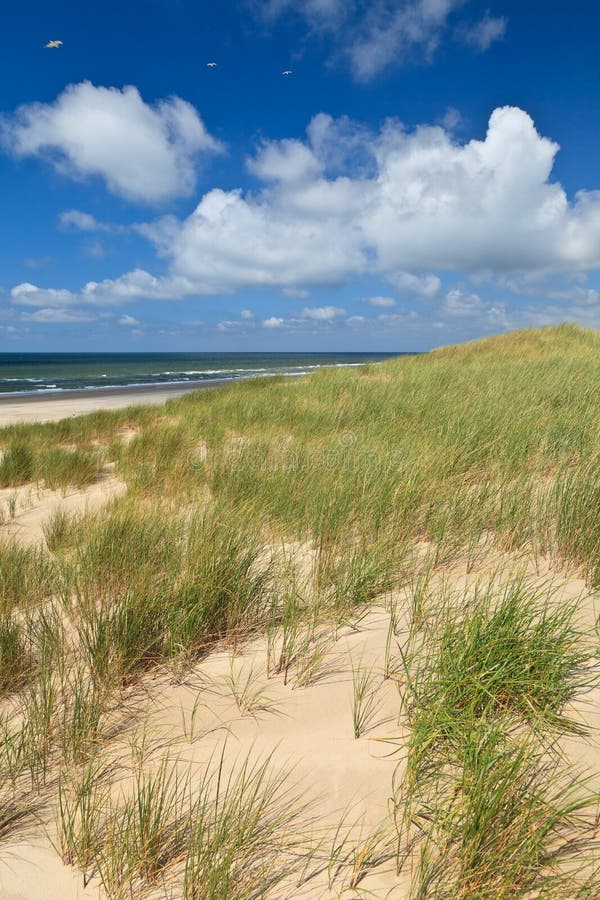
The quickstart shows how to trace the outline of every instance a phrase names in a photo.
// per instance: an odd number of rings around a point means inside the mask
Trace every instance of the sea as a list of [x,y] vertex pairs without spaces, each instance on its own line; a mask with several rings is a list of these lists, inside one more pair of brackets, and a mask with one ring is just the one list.
[[327,366],[356,366],[380,361],[403,354],[380,353],[222,353],[0,353],[0,395],[45,394],[66,391],[92,391],[102,389],[121,389],[216,381],[230,381],[261,376],[265,377],[277,375],[299,376]]

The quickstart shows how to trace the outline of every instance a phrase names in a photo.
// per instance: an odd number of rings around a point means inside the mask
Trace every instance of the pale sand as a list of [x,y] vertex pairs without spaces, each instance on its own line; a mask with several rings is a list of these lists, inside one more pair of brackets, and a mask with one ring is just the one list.
[[[53,490],[27,487],[0,489],[0,513],[4,518],[4,522],[0,527],[0,535],[12,538],[25,545],[32,545],[44,541],[44,526],[59,509],[72,516],[96,512],[117,496],[124,494],[126,490],[125,484],[107,472],[99,481],[83,489]],[[11,501],[15,501],[15,514],[11,517],[7,509]]]
[[194,390],[214,388],[230,382],[223,380],[217,380],[146,388],[102,389],[91,391],[66,391],[59,394],[46,394],[42,396],[31,394],[21,396],[11,395],[0,395],[0,428],[18,423],[49,422],[103,410],[116,410],[139,405],[159,405],[170,399],[181,396]]
[[[258,636],[233,658],[229,651],[216,651],[187,673],[182,684],[161,671],[148,679],[126,705],[128,718],[119,736],[102,751],[103,762],[118,761],[121,780],[114,791],[128,790],[132,763],[131,741],[135,735],[148,734],[147,761],[151,766],[166,755],[185,772],[191,766],[192,785],[207,767],[214,769],[224,751],[226,771],[248,756],[258,760],[272,754],[274,768],[290,766],[304,801],[309,802],[307,833],[331,843],[344,813],[352,824],[349,841],[359,855],[370,834],[388,815],[394,774],[402,773],[406,727],[399,713],[398,687],[394,679],[382,679],[389,615],[383,605],[374,606],[356,628],[344,627],[334,634],[323,626],[323,634],[330,642],[314,683],[299,687],[293,669],[286,685],[282,674],[267,678],[267,640]],[[105,897],[95,877],[85,890],[81,874],[62,863],[52,844],[56,834],[49,811],[47,829],[6,837],[0,846],[0,899],[5,900],[80,900]],[[596,614],[594,595],[580,578],[553,571],[549,563],[492,552],[469,575],[461,563],[443,574],[455,590],[471,589],[477,581],[500,571],[499,584],[525,568],[533,583],[544,586],[550,578],[563,584],[556,600],[580,597],[585,626],[592,632]],[[407,898],[409,873],[397,878],[392,859],[370,870],[356,891],[348,890],[349,871],[330,889],[325,870],[300,889],[293,877],[269,894],[270,900],[331,900],[335,897]],[[62,498],[56,491],[28,497],[21,488],[15,520],[0,529],[25,541],[42,539],[42,521],[61,503],[70,511],[94,509],[125,489],[109,472],[104,482]],[[379,707],[366,733],[356,741],[352,732],[352,667],[373,668]],[[575,705],[583,720],[593,726],[592,737],[565,740],[569,755],[580,767],[600,771],[598,690]],[[227,680],[232,666],[242,678],[252,672],[254,690],[265,690],[268,708],[241,715]],[[312,556],[308,545],[296,544],[285,549],[296,556],[297,569],[310,569]],[[406,597],[400,592],[387,600],[406,610]]]

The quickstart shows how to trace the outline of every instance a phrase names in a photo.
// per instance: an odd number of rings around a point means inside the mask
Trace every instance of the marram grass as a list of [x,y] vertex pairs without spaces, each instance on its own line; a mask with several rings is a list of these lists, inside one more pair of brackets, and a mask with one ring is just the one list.
[[[243,900],[276,893],[291,873],[311,870],[286,780],[246,761],[232,774],[206,775],[193,797],[185,777],[169,764],[153,772],[139,768],[131,793],[115,799],[94,759],[114,734],[114,709],[156,671],[177,677],[216,645],[235,649],[259,630],[268,633],[268,675],[280,674],[295,689],[317,684],[334,630],[355,620],[404,585],[406,607],[395,598],[385,657],[375,669],[398,681],[408,734],[408,773],[394,793],[396,857],[412,868],[412,897],[442,900],[591,897],[600,895],[600,880],[593,860],[596,799],[559,753],[562,735],[584,731],[569,709],[596,681],[598,637],[580,631],[575,603],[557,605],[548,591],[493,580],[460,598],[433,589],[434,574],[460,558],[472,569],[489,549],[543,556],[576,568],[592,586],[600,586],[600,334],[573,326],[520,332],[359,368],[322,370],[304,379],[263,379],[184,396],[161,407],[132,408],[0,431],[0,486],[9,492],[6,509],[18,521],[16,488],[74,490],[106,477],[109,462],[129,490],[99,513],[69,516],[59,510],[44,526],[45,547],[24,547],[12,539],[0,542],[0,795],[2,840],[30,816],[32,793],[58,799],[60,851],[65,861],[103,882],[107,896],[129,896],[163,888],[193,900]],[[373,673],[356,670],[348,730],[364,736],[378,707]],[[390,853],[387,825],[357,848],[346,887],[360,891],[365,872]],[[231,689],[246,712],[264,704],[249,675],[233,676]]]

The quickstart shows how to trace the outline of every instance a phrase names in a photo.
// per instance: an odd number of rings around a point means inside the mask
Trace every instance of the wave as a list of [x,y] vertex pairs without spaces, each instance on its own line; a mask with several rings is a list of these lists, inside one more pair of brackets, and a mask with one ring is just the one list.
[[5,377],[0,377],[0,396],[11,396],[78,391],[92,392],[100,390],[157,389],[179,385],[193,387],[194,383],[227,382],[259,377],[293,377],[307,375],[322,368],[343,367],[354,367],[383,358],[389,354],[368,354],[358,362],[354,359],[340,360],[324,354],[322,361],[314,357],[303,360],[291,353],[287,360],[284,353],[277,358],[269,359],[267,354],[266,359],[248,360],[245,366],[233,359],[228,360],[219,368],[215,367],[213,358],[206,368],[165,369],[161,371],[127,372],[129,361],[125,361],[124,371],[98,371],[90,373],[78,367],[70,374],[69,366],[59,362],[60,372],[47,372],[46,377],[32,376],[25,370],[21,377],[15,377],[15,371]]

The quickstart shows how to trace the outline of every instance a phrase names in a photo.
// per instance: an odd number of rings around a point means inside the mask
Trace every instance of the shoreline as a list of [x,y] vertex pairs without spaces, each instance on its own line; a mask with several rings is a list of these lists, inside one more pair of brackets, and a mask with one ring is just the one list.
[[47,422],[83,415],[102,410],[115,410],[138,405],[158,405],[172,399],[193,391],[221,387],[226,384],[234,383],[235,379],[223,379],[156,385],[143,385],[123,387],[98,388],[93,390],[77,389],[42,394],[33,392],[22,393],[0,394],[0,428],[22,423]]

